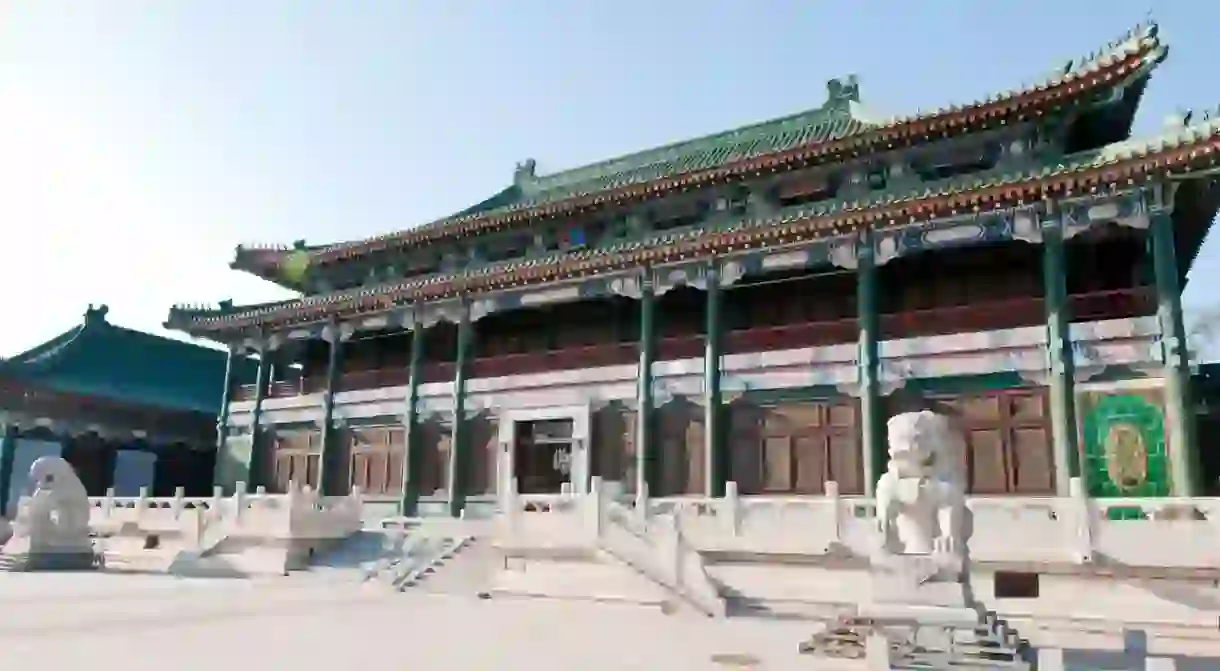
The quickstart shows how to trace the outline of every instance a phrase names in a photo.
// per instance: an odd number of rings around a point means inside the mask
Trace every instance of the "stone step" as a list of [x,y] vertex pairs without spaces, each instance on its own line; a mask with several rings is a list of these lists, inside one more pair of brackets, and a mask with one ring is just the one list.
[[82,571],[98,569],[103,562],[96,553],[49,553],[27,554],[9,553],[0,555],[0,571],[9,572],[48,571]]

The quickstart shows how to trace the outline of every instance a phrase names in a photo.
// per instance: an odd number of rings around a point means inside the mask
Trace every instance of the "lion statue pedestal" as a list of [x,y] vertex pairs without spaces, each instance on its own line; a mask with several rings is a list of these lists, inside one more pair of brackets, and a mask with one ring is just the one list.
[[28,487],[33,494],[20,500],[16,517],[12,524],[12,536],[0,551],[0,566],[9,570],[35,571],[42,570],[87,570],[95,568],[98,564],[88,527],[89,503],[86,491],[70,464],[59,457],[41,457],[30,467]]
[[967,548],[965,487],[956,467],[964,442],[952,429],[947,417],[928,411],[899,414],[888,421],[889,465],[876,486],[876,541],[871,563],[872,591],[859,606],[856,616],[842,619],[802,647],[808,652],[860,658],[867,658],[869,668],[955,668],[956,664],[971,668],[1029,669],[1028,646],[1010,627],[977,604],[970,591]]

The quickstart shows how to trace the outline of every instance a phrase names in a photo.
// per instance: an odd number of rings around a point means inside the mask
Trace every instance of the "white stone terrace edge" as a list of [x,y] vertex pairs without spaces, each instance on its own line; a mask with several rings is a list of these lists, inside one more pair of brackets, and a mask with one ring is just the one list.
[[[1220,565],[1220,498],[1092,499],[1087,496],[1078,477],[1072,480],[1070,497],[974,497],[967,500],[974,528],[968,542],[971,559],[980,562],[1020,562],[1085,565],[1104,560],[1107,566],[1151,568],[1214,569]],[[636,506],[636,514],[645,519],[673,516],[690,545],[700,551],[820,556],[870,557],[874,542],[874,500],[839,496],[837,483],[827,482],[828,495],[821,497],[739,497],[732,482],[724,498],[643,499],[648,503]],[[497,518],[497,541],[507,547],[543,549],[579,546],[592,536],[587,509],[590,494],[515,495],[510,492],[501,498],[501,512]],[[1116,509],[1139,510],[1141,519],[1111,519],[1109,513]]]

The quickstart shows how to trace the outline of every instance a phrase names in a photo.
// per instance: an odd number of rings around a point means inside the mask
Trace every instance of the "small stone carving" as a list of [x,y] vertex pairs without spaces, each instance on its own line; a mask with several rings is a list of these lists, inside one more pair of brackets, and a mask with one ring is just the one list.
[[41,457],[34,462],[29,473],[30,496],[21,499],[13,528],[13,537],[4,545],[3,554],[7,557],[20,559],[21,568],[28,570],[51,569],[86,569],[95,567],[95,558],[88,525],[89,515],[89,503],[86,491],[70,464],[60,457]]

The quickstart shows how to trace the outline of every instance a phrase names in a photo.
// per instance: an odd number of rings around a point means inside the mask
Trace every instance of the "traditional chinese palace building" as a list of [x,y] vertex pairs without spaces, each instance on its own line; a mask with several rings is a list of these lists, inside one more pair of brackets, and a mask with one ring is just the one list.
[[[120,327],[107,321],[107,306],[89,307],[81,324],[36,347],[0,363],[0,515],[13,514],[15,501],[22,495],[30,465],[40,456],[61,455],[73,465],[90,495],[99,497],[112,487],[117,496],[135,496],[143,486],[154,496],[171,496],[179,486],[189,495],[210,495],[216,453],[215,418],[219,414],[227,358],[224,352]],[[233,357],[233,379],[255,380],[253,362]]]
[[[554,174],[539,174],[531,160],[517,166],[510,186],[458,214],[397,233],[333,244],[238,249],[232,266],[301,292],[301,298],[271,304],[172,309],[166,326],[262,356],[258,383],[234,388],[222,414],[220,481],[283,489],[290,480],[337,494],[357,485],[375,501],[423,513],[487,509],[515,477],[520,493],[584,490],[593,475],[649,496],[720,495],[732,480],[742,495],[819,495],[832,480],[843,494],[868,494],[885,462],[884,422],[894,412],[927,405],[951,412],[969,440],[964,467],[973,494],[1040,495],[1067,491],[1069,477],[1081,476],[1093,496],[1196,495],[1202,483],[1179,293],[1219,203],[1220,118],[1182,113],[1151,138],[1130,138],[1132,121],[1146,85],[1167,52],[1155,25],[1146,25],[1030,86],[915,116],[878,120],[863,113],[855,77],[830,80],[824,104],[811,110]],[[292,382],[272,373],[300,369]]]

